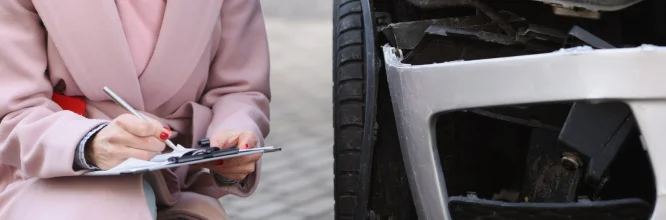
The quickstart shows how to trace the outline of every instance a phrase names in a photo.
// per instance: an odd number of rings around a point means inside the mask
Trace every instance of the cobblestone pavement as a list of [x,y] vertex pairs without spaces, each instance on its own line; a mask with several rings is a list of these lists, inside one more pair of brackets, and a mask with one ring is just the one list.
[[331,14],[332,0],[262,0],[264,15],[266,20],[271,54],[271,84],[273,95],[271,107],[271,131],[265,144],[282,147],[282,152],[268,154],[264,156],[260,184],[254,194],[246,199],[228,195],[221,200],[230,218],[234,220],[245,220],[264,219],[268,220],[333,219],[333,188],[332,121],[331,40],[332,26]]

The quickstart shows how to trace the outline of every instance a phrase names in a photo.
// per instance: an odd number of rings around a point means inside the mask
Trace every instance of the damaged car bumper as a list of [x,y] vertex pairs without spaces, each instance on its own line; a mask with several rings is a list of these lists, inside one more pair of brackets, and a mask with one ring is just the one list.
[[[420,219],[451,219],[451,212],[464,211],[468,201],[483,205],[491,215],[495,207],[522,209],[559,207],[559,213],[572,209],[583,209],[604,206],[610,210],[643,209],[639,202],[628,200],[590,201],[558,206],[539,207],[545,204],[533,203],[510,203],[495,201],[482,201],[466,198],[448,197],[434,133],[436,118],[443,113],[460,110],[486,107],[555,102],[588,101],[599,103],[614,101],[624,102],[631,108],[641,132],[643,145],[650,156],[656,181],[656,201],[651,219],[666,219],[666,161],[661,160],[661,155],[666,155],[666,110],[666,73],[666,47],[648,45],[626,48],[604,48],[603,42],[597,42],[597,46],[577,46],[550,52],[472,60],[452,59],[448,62],[433,62],[426,60],[417,63],[418,54],[403,54],[401,49],[390,46],[383,46],[384,62],[398,128],[398,132],[409,181]],[[512,39],[496,38],[495,43],[512,45]],[[448,30],[447,35],[458,34],[469,36],[476,35],[472,33],[459,33]],[[418,45],[404,43],[408,46],[418,52]],[[595,39],[587,38],[588,45],[594,44]],[[578,32],[580,38],[586,38],[585,32]],[[485,39],[495,39],[490,36],[480,36]]]
[[[642,1],[643,0],[534,0],[555,5],[567,8],[583,8],[588,10],[599,11],[615,11],[623,9]],[[457,6],[471,4],[474,0],[406,0],[414,5],[423,8],[435,8],[451,6]]]

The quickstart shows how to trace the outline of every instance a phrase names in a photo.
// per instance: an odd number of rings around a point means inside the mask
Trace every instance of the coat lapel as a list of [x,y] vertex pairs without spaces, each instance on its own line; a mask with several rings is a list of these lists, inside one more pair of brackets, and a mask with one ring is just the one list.
[[78,86],[87,97],[92,100],[107,100],[108,98],[103,91],[103,86],[108,86],[135,108],[139,110],[144,110],[144,104],[136,72],[114,0],[34,0],[34,4],[48,32],[64,62]]
[[209,45],[212,32],[220,14],[221,6],[224,0],[199,0],[193,1],[176,0],[167,2],[166,10],[158,40],[152,57],[144,72],[139,79],[143,96],[147,97],[144,101],[146,110],[151,110],[163,104],[176,94],[188,80],[194,69],[199,62],[203,53]]

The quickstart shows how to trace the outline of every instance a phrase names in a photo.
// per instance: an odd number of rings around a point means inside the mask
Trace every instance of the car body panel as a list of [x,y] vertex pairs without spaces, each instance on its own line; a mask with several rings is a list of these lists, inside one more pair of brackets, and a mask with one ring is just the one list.
[[666,219],[666,160],[661,159],[659,155],[666,155],[666,135],[666,86],[666,76],[663,72],[666,67],[666,47],[647,45],[633,48],[595,50],[589,47],[580,47],[541,54],[467,61],[460,61],[421,65],[403,64],[395,48],[388,46],[383,47],[387,78],[392,99],[400,142],[409,182],[419,219],[451,220],[447,205],[448,199],[435,136],[435,122],[439,114],[451,111],[473,108],[509,105],[565,101],[589,100],[598,101],[622,101],[630,106],[641,130],[645,148],[649,153],[656,178],[657,198],[652,219]]

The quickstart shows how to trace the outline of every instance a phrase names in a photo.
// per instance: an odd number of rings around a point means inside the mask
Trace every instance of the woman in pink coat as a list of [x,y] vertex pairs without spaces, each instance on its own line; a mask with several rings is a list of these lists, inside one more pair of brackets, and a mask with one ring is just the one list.
[[[213,145],[224,147],[238,146],[245,149],[262,146],[269,127],[269,64],[267,40],[259,0],[19,0],[1,0],[0,8],[0,220],[61,219],[227,219],[218,199],[225,195],[249,196],[259,181],[260,155],[220,161],[196,167],[183,167],[140,175],[101,177],[82,176],[86,171],[108,169],[128,158],[148,159],[165,149],[165,138],[184,146],[194,146],[198,139],[209,137]],[[151,118],[150,122],[141,121],[111,101],[102,90],[107,85],[138,111]]]

